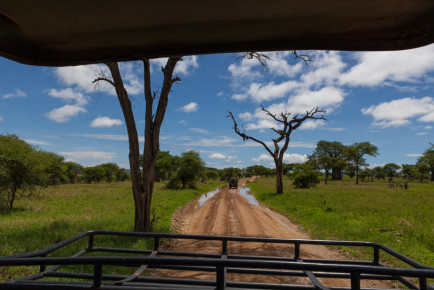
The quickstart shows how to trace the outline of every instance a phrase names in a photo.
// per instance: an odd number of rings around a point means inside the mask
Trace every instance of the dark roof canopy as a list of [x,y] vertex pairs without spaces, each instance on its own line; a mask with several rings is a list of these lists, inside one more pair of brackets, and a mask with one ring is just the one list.
[[185,55],[226,52],[307,49],[348,50],[395,50],[412,48],[434,43],[434,0],[220,0],[123,0],[0,0],[0,55],[26,64],[56,66],[138,59],[144,57],[159,57],[173,55]]

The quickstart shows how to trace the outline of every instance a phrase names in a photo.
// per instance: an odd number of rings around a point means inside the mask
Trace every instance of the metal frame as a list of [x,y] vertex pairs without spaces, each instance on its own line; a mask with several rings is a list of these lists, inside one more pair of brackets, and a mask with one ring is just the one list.
[[[316,240],[303,240],[247,237],[215,236],[168,234],[104,231],[87,231],[42,250],[9,256],[0,257],[0,266],[12,267],[19,266],[39,266],[39,273],[0,283],[0,289],[81,289],[85,288],[100,289],[160,289],[203,288],[214,289],[237,288],[260,289],[350,289],[343,287],[327,287],[316,278],[338,278],[351,280],[351,289],[361,289],[360,283],[361,279],[399,281],[402,285],[411,289],[432,289],[427,283],[427,279],[434,278],[434,268],[422,265],[395,251],[381,244],[368,242]],[[372,261],[308,259],[302,257],[302,247],[306,245],[346,246],[372,249]],[[283,244],[294,248],[294,255],[290,257],[283,257],[236,255],[228,254],[228,245],[232,242],[250,242]],[[160,243],[162,239],[183,239],[217,241],[221,242],[221,249],[219,253],[204,253],[171,251],[161,250]],[[154,250],[144,250],[117,248],[95,247],[94,242],[95,236],[123,236],[153,239]],[[227,281],[226,273],[258,275],[289,276],[308,277],[313,285],[282,284]],[[215,272],[215,280],[155,277],[140,275],[148,268],[173,269],[187,271]],[[87,247],[70,257],[48,257],[48,255],[59,249],[82,239],[87,239]],[[103,267],[109,265],[123,267],[137,267],[136,271],[131,276],[103,274]],[[383,265],[380,261],[380,253],[390,255],[409,266],[406,268],[394,268]],[[94,273],[57,272],[65,265],[93,265]],[[108,256],[84,257],[87,253],[106,253],[134,254],[138,256]],[[43,279],[53,277],[59,278],[59,281]]]

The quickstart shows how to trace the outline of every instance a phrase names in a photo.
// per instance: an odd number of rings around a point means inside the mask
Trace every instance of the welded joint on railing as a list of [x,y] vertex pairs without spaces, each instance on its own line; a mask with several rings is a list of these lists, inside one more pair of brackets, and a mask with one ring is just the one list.
[[157,251],[159,250],[160,240],[160,238],[156,237],[154,239],[154,250]]
[[358,272],[354,271],[356,272],[351,272],[351,289],[354,290],[360,290],[360,272]]
[[374,251],[373,262],[375,265],[379,265],[380,260],[379,257],[379,247],[377,246],[375,246],[373,247]]
[[299,260],[300,256],[300,244],[298,243],[294,243],[295,248],[294,249],[294,260]]
[[94,276],[92,288],[99,288],[101,286],[102,282],[102,264],[95,264],[94,267]]

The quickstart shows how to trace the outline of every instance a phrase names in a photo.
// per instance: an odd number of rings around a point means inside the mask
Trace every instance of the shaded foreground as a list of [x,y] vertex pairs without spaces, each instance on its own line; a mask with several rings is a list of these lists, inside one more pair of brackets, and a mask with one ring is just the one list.
[[[211,197],[202,204],[200,199],[191,202],[182,208],[175,214],[174,218],[183,234],[210,235],[239,236],[262,237],[292,239],[307,239],[311,238],[296,225],[292,223],[284,216],[258,204],[252,195],[246,194],[246,188],[236,189],[225,188],[217,192],[210,193]],[[234,242],[228,244],[228,255],[235,255],[239,254],[261,256],[294,257],[294,249],[287,245],[258,243],[246,243]],[[272,283],[311,284],[310,279],[302,277],[266,276],[240,274],[227,274],[228,281],[242,281]],[[209,241],[178,240],[176,244],[170,247],[174,250],[179,251],[209,253],[221,253],[221,243]],[[323,246],[308,245],[303,247],[301,255],[306,258],[315,259],[344,259],[341,255]],[[152,273],[153,276],[160,276],[182,278],[215,279],[215,274],[203,272],[167,270],[157,270]],[[347,279],[322,279],[321,282],[327,285],[349,287],[352,283]],[[369,281],[370,287],[392,287],[390,283],[385,284],[374,281]],[[244,186],[247,180],[243,180],[239,185]]]

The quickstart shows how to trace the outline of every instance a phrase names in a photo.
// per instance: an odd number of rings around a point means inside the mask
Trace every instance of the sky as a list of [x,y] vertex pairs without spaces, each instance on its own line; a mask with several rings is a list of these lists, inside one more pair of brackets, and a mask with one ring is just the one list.
[[[240,126],[244,125],[247,134],[270,144],[277,135],[270,129],[279,127],[260,110],[261,105],[273,113],[288,112],[301,115],[315,107],[326,110],[326,120],[308,120],[298,129],[292,132],[290,144],[283,161],[287,163],[305,162],[320,140],[339,141],[346,145],[367,141],[377,146],[379,156],[366,158],[371,167],[388,163],[413,164],[434,139],[434,44],[424,47],[410,50],[386,52],[358,52],[310,51],[313,61],[307,65],[289,52],[266,52],[270,58],[265,69],[257,60],[244,58],[239,54],[226,54],[187,56],[177,66],[175,72],[183,81],[174,84],[161,131],[160,149],[178,155],[189,150],[196,150],[209,167],[221,168],[232,167],[244,168],[256,164],[274,168],[272,159],[261,145],[251,141],[244,142],[234,131],[231,119],[226,118],[230,110]],[[102,73],[109,73],[105,64],[59,68],[30,66],[0,58],[0,134],[14,134],[41,149],[62,155],[67,160],[90,166],[112,162],[128,169],[128,138],[122,112],[113,87],[106,83],[91,83]],[[145,103],[143,93],[143,65],[139,62],[123,62],[120,66],[126,89],[132,101],[137,127],[143,149],[143,139]],[[157,92],[161,89],[162,81],[161,69],[167,59],[152,60],[152,89]]]

